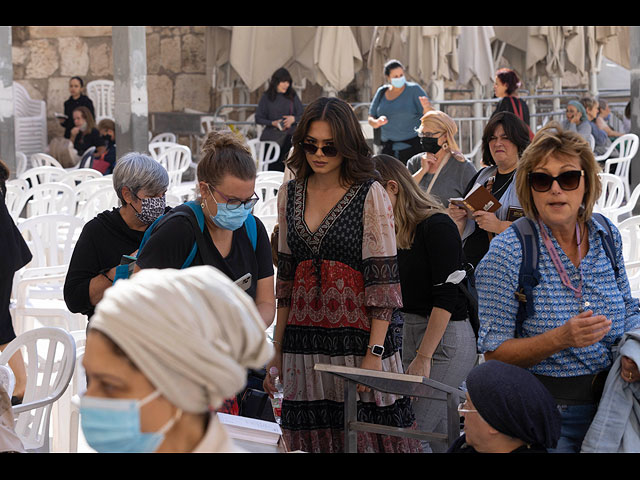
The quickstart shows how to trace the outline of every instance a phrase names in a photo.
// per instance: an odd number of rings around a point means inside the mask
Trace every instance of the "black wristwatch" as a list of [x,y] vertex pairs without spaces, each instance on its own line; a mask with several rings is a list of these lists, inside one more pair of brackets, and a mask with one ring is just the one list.
[[384,347],[383,345],[379,345],[375,344],[377,345],[368,345],[368,349],[370,349],[372,354],[381,358],[384,352]]

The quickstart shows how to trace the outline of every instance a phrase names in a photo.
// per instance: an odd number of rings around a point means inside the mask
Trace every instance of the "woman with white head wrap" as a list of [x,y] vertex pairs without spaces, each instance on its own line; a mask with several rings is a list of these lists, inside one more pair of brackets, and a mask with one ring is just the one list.
[[87,373],[88,389],[82,400],[81,414],[83,431],[88,442],[95,450],[103,452],[162,452],[227,451],[235,449],[211,412],[244,387],[246,380],[246,369],[263,366],[272,357],[272,347],[266,338],[262,321],[253,300],[225,275],[211,266],[198,266],[183,270],[150,269],[139,272],[132,279],[120,281],[107,291],[90,324],[83,363]]

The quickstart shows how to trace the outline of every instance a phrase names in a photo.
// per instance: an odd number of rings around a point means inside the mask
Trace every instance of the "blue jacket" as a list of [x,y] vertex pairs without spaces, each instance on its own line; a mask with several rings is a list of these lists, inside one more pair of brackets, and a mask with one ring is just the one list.
[[640,328],[624,333],[619,348],[619,354],[614,362],[606,380],[604,392],[595,417],[582,443],[581,453],[640,453],[640,381],[629,383],[622,379],[620,374],[621,366],[621,355],[627,356],[640,365]]

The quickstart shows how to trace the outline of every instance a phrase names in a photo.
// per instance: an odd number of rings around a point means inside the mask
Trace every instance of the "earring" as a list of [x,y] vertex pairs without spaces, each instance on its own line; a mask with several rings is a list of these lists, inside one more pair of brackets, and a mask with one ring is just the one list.
[[449,149],[449,146],[447,142],[446,142],[442,145],[442,149],[447,150]]

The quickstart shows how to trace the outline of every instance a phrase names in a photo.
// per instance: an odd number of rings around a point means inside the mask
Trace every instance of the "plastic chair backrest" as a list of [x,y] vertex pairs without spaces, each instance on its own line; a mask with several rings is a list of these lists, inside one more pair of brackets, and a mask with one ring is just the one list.
[[106,186],[93,191],[83,202],[77,204],[75,215],[86,222],[96,217],[100,213],[118,206],[119,200],[114,189],[110,186]]
[[95,146],[91,146],[83,153],[81,159],[78,164],[77,168],[82,169],[87,168],[91,168],[93,163],[93,155],[96,149],[96,147]]
[[103,177],[103,174],[100,172],[91,168],[77,168],[79,169],[68,170],[66,175],[63,178],[61,182],[66,184],[75,189],[76,186],[86,181],[95,179]]
[[42,100],[31,99],[25,87],[16,82],[13,82],[13,97],[15,132],[15,150],[22,152],[28,155],[34,153],[46,151],[47,143],[47,134],[46,103]]
[[164,132],[152,137],[149,143],[162,142],[166,142],[177,143],[177,139],[175,134],[170,132]]
[[267,201],[272,198],[277,197],[278,191],[283,183],[276,179],[271,179],[257,178],[255,185],[255,191],[259,198],[260,196],[260,201]]
[[603,213],[611,209],[615,209],[621,206],[625,198],[625,188],[624,183],[621,178],[613,174],[599,173],[598,175],[601,181],[602,188],[602,192],[595,205]]
[[176,147],[181,145],[177,143],[169,141],[156,141],[149,143],[149,152],[153,159],[158,160],[159,156],[163,153],[170,148]]
[[158,162],[165,167],[169,175],[169,188],[179,185],[182,181],[182,175],[189,167],[191,163],[191,152],[188,147],[181,145],[178,145],[165,149],[157,158]]
[[624,220],[617,225],[622,238],[623,246],[623,256],[628,280],[631,286],[632,291],[640,289],[640,216],[633,216]]
[[[23,180],[15,179],[6,182],[6,189],[5,203],[10,215],[16,223],[20,215],[28,198],[27,193],[28,186]],[[21,183],[24,182],[24,185]]]
[[20,176],[23,172],[27,170],[27,166],[28,162],[27,156],[22,152],[16,152],[16,172],[15,170],[16,177]]
[[14,406],[12,410],[16,418],[15,431],[20,438],[26,450],[45,452],[49,451],[49,427],[52,404],[61,397],[69,385],[75,368],[76,356],[76,346],[73,337],[63,329],[55,327],[42,327],[25,332],[11,341],[0,355],[0,365],[7,365],[9,360],[18,350],[22,350],[27,372],[27,384],[22,404]]
[[26,191],[25,197],[28,207],[28,216],[33,216],[55,214],[73,215],[75,212],[75,196],[73,188],[66,184],[59,182],[52,182],[36,185]]
[[67,265],[70,261],[75,245],[85,223],[82,219],[72,215],[42,215],[30,218],[18,224],[18,228],[25,239],[34,257],[27,267],[45,267],[63,265]]
[[96,124],[101,120],[105,118],[114,119],[115,103],[115,86],[114,81],[108,80],[95,80],[87,83],[87,95],[92,101],[94,105],[95,115],[95,120]]
[[277,161],[280,155],[280,147],[278,143],[274,141],[262,141],[258,139],[254,139],[247,141],[247,143],[251,150],[253,156],[257,163],[257,167],[258,171],[268,171],[268,165]]
[[17,178],[26,180],[29,184],[32,187],[38,184],[56,182],[61,182],[67,173],[65,169],[49,166],[45,166],[41,167],[37,167],[28,169]]
[[30,156],[31,166],[32,168],[39,167],[48,166],[60,168],[62,169],[63,167],[55,158],[45,153],[36,153]]

